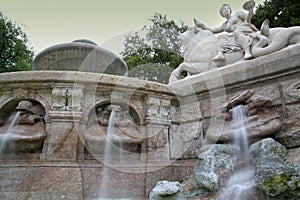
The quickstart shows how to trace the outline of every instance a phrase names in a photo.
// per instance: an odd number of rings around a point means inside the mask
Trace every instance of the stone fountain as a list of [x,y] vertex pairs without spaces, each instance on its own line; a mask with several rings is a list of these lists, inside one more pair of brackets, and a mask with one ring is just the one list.
[[[258,199],[273,199],[284,198],[295,199],[299,197],[300,110],[299,78],[300,74],[300,47],[298,43],[292,45],[291,41],[295,41],[299,27],[268,32],[274,36],[287,30],[294,31],[293,39],[280,49],[276,49],[272,52],[258,54],[259,50],[254,50],[253,59],[243,60],[243,52],[230,52],[224,56],[227,60],[213,64],[213,54],[194,70],[187,54],[182,65],[173,72],[168,85],[126,77],[127,71],[126,64],[116,55],[87,40],[81,40],[49,47],[37,55],[33,63],[33,71],[4,73],[0,77],[0,139],[7,138],[0,156],[0,199],[98,199],[101,187],[104,183],[106,192],[111,199],[147,199],[149,195],[153,199],[218,199],[227,186],[227,180],[244,164],[237,157],[240,148],[232,145],[235,122],[232,117],[233,109],[238,106],[243,106],[247,114],[245,125],[250,147],[251,165],[255,170],[255,193]],[[115,120],[111,123],[113,152],[111,163],[104,162],[104,149],[110,117],[114,111]],[[200,34],[214,36],[201,30],[198,25],[184,35]],[[176,76],[184,69],[192,75],[181,80]],[[269,37],[255,33],[256,43]],[[125,153],[125,162],[116,162],[121,152]],[[105,167],[109,181],[103,179]],[[262,34],[268,33],[263,26]]]

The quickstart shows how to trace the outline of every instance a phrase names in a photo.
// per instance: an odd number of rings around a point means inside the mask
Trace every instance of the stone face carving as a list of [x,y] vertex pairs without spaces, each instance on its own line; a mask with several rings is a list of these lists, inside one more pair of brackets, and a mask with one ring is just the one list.
[[236,95],[229,99],[227,103],[223,106],[223,112],[226,112],[225,123],[223,129],[220,133],[210,132],[207,136],[208,139],[215,142],[221,142],[226,143],[233,140],[233,131],[232,127],[236,126],[232,122],[232,118],[231,109],[238,105],[243,105],[248,116],[246,120],[245,125],[247,130],[247,134],[249,142],[253,142],[258,140],[272,135],[280,131],[282,125],[282,121],[279,113],[275,110],[268,108],[271,102],[268,98],[255,94],[251,90],[247,90],[242,93]]
[[[35,152],[41,150],[42,145],[43,141],[46,136],[45,126],[44,121],[45,112],[43,107],[38,103],[26,100],[19,101],[19,103],[8,119],[3,125],[0,129],[0,138],[3,143],[5,135],[9,137],[6,146],[6,151],[21,152]],[[16,113],[19,113],[19,117],[17,118],[14,126],[10,129],[8,134],[7,132],[9,128],[12,124],[13,119],[16,115]]]
[[[87,147],[90,152],[95,155],[103,155],[106,140],[108,132],[110,122],[111,124],[111,132],[109,140],[116,148],[120,148],[129,152],[139,153],[139,145],[143,144],[143,139],[139,133],[136,128],[137,125],[132,121],[128,110],[124,110],[121,106],[117,105],[113,105],[109,104],[96,109],[96,118],[92,119],[89,119],[89,124],[83,136]],[[112,112],[114,110],[114,117],[110,119]],[[109,120],[113,120],[112,122]]]
[[[214,28],[210,28],[197,20],[194,19],[195,27],[181,34],[181,41],[184,52],[184,62],[179,65],[171,74],[169,81],[171,83],[178,80],[181,73],[184,71],[191,75],[197,74],[230,64],[231,64],[243,59],[247,60],[252,58],[256,58],[262,56],[278,51],[290,45],[296,44],[300,44],[300,26],[285,28],[279,27],[273,28],[269,28],[269,21],[266,19],[262,25],[260,31],[255,28],[250,22],[253,11],[254,2],[252,0],[245,3],[243,7],[248,9],[248,15],[242,12],[231,15],[231,9],[227,3],[223,5],[220,10],[221,15],[228,19],[220,27]],[[217,36],[213,34],[216,33],[223,33]]]

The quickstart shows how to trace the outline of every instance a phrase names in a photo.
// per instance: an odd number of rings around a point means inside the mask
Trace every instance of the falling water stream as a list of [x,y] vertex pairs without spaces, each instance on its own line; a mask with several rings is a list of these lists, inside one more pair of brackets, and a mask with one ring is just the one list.
[[239,156],[238,154],[238,159],[242,159],[242,164],[230,177],[228,181],[225,189],[220,196],[219,200],[234,200],[251,199],[252,195],[252,190],[255,186],[254,175],[254,170],[250,164],[249,146],[247,136],[247,132],[245,124],[246,120],[246,115],[245,111],[244,106],[240,105],[232,108],[232,120],[234,135],[234,145],[239,146],[241,150]]
[[19,118],[20,114],[19,110],[14,116],[6,132],[5,132],[0,140],[0,155],[2,154],[6,147],[7,143],[8,143],[11,136],[11,132],[13,128],[16,124]]
[[[98,200],[108,200],[115,199],[124,200],[128,200],[131,198],[123,198],[125,197],[115,198],[111,196],[113,196],[110,192],[111,190],[109,182],[111,181],[110,168],[111,164],[117,164],[116,161],[121,167],[123,163],[124,165],[124,151],[122,148],[122,143],[118,148],[112,141],[113,130],[115,119],[116,111],[112,110],[109,119],[106,137],[104,150],[103,165],[101,176],[101,184],[99,190],[99,195]],[[122,179],[122,175],[120,175],[119,179]],[[116,148],[120,149],[116,151]]]
[[98,199],[100,200],[109,199],[109,195],[108,190],[109,185],[108,183],[110,180],[109,173],[109,169],[112,153],[112,145],[113,145],[111,140],[112,138],[115,114],[115,111],[112,111],[109,118],[108,127],[106,135],[105,145],[104,152],[103,165],[101,177],[101,181],[99,198]]

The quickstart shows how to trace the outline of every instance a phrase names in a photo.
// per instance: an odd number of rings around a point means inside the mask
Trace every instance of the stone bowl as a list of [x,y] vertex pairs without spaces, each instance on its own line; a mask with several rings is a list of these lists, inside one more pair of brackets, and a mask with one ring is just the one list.
[[126,63],[117,55],[107,50],[88,40],[77,40],[70,43],[60,44],[49,47],[42,51],[34,58],[33,65],[33,70],[53,70],[74,71],[78,71],[98,73],[102,73],[114,75],[127,76],[128,69]]

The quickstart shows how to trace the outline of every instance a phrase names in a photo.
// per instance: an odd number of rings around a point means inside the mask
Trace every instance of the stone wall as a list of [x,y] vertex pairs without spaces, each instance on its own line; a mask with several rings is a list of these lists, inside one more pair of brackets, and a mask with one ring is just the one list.
[[287,147],[289,151],[289,159],[293,162],[299,162],[299,123],[300,97],[299,93],[300,59],[300,46],[294,46],[269,55],[227,66],[214,71],[207,72],[167,85],[144,81],[131,78],[85,72],[47,71],[17,72],[0,74],[0,121],[3,125],[20,100],[27,100],[37,102],[42,105],[45,111],[44,119],[46,135],[39,151],[31,152],[17,152],[9,151],[2,153],[0,161],[0,170],[1,178],[0,199],[50,199],[54,198],[69,199],[92,199],[98,196],[101,183],[103,164],[94,154],[90,153],[83,136],[88,126],[91,114],[99,106],[110,104],[116,104],[126,106],[135,113],[134,117],[138,123],[136,129],[144,140],[140,147],[139,153],[129,163],[123,164],[114,163],[109,166],[108,172],[112,177],[108,188],[110,193],[115,197],[121,197],[123,193],[126,197],[145,198],[158,180],[181,181],[191,175],[200,147],[207,143],[212,143],[208,136],[215,133],[221,133],[226,122],[226,112],[224,112],[224,104],[234,97],[240,95],[247,90],[251,90],[253,94],[271,100],[263,112],[274,113],[279,113],[282,124],[280,130],[268,137],[273,137]]
[[[42,116],[45,127],[46,137],[42,139],[41,146],[33,152],[24,148],[20,151],[16,152],[13,146],[8,150],[1,152],[0,167],[1,178],[0,199],[16,199],[20,197],[24,199],[93,199],[98,197],[102,182],[103,172],[103,155],[95,154],[85,141],[85,134],[96,112],[96,108],[108,105],[121,105],[124,109],[133,113],[132,119],[135,123],[135,131],[143,141],[138,152],[132,153],[124,165],[117,162],[108,165],[107,172],[110,180],[103,183],[108,185],[107,190],[112,196],[117,198],[126,197],[145,198],[158,180],[163,179],[182,180],[191,173],[195,161],[184,160],[180,161],[171,158],[170,135],[171,117],[170,119],[171,100],[174,96],[165,85],[124,77],[84,72],[50,71],[34,71],[30,72],[20,72],[0,74],[0,104],[1,124],[7,124],[11,118],[10,113],[14,114],[19,102],[23,101],[36,102],[43,107],[45,112]],[[24,141],[19,138],[14,141],[22,147],[31,145],[31,139]],[[3,125],[1,134],[5,134],[6,129]],[[33,136],[37,133],[32,131],[28,135]],[[36,116],[29,108],[30,115]]]

